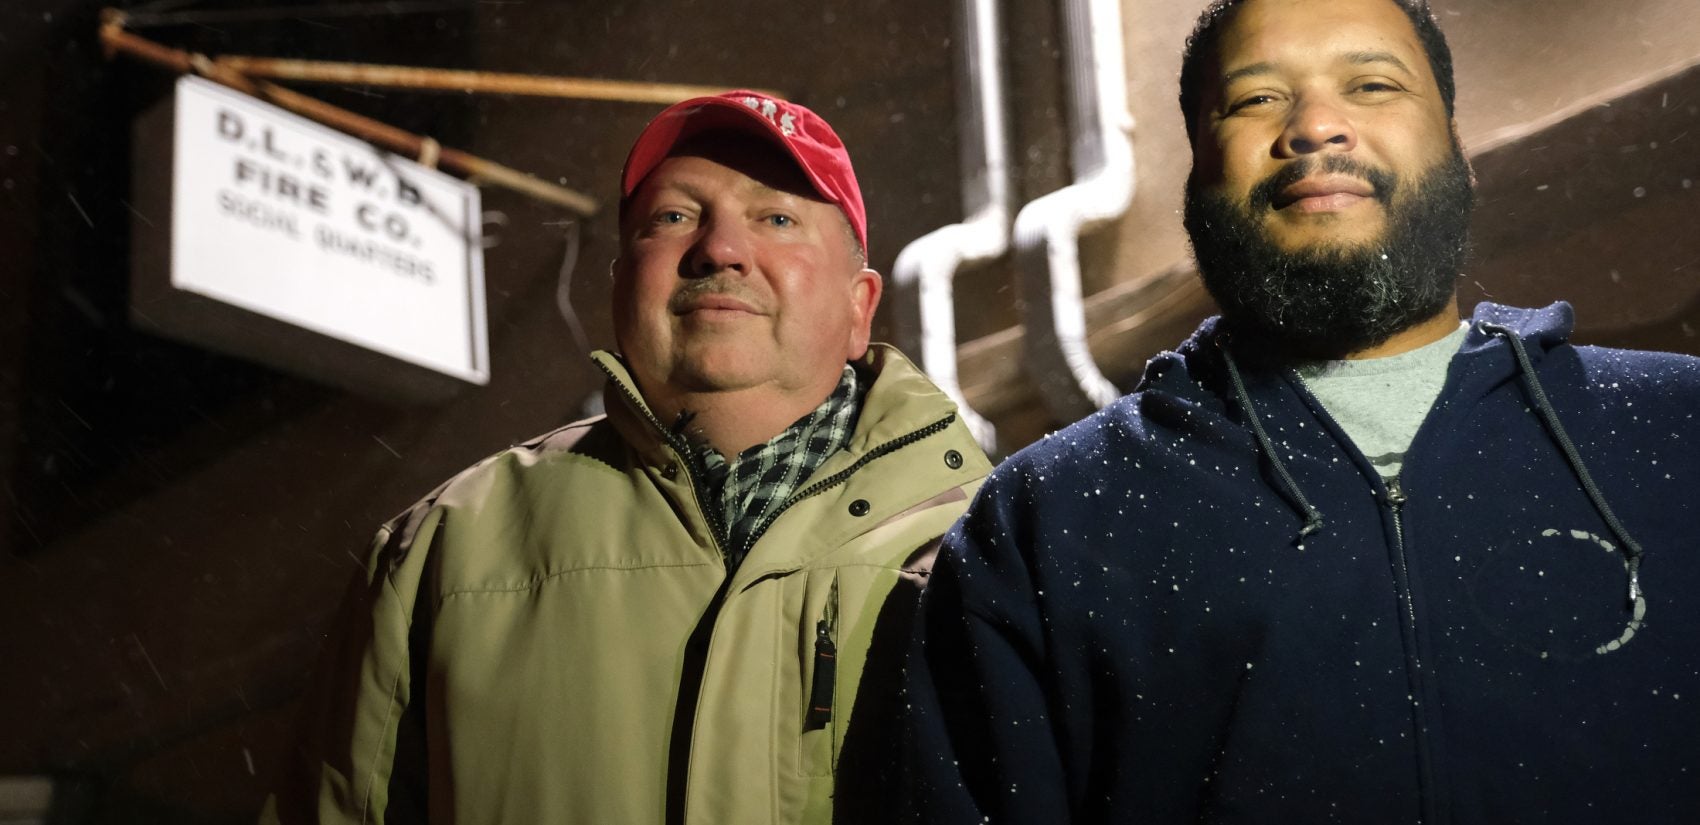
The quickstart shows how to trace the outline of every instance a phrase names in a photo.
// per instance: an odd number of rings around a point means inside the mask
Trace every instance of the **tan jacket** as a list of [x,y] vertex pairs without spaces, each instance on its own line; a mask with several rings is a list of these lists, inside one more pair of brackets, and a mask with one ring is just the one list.
[[[828,822],[833,772],[874,623],[885,597],[963,511],[990,467],[946,397],[893,348],[875,345],[866,361],[876,375],[849,446],[821,466],[757,542],[730,581],[683,461],[666,442],[627,372],[613,356],[595,357],[609,377],[607,417],[575,424],[498,454],[465,471],[379,531],[365,574],[353,584],[308,703],[309,726],[286,782],[261,816],[263,822],[398,822],[481,823],[664,823],[670,802],[686,824]],[[831,658],[830,721],[805,730],[814,673]]]

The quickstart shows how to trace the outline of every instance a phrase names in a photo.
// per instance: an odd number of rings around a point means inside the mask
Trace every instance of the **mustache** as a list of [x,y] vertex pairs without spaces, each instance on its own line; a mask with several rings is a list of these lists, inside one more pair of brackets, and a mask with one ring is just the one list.
[[1397,186],[1397,177],[1391,172],[1368,165],[1346,155],[1329,154],[1306,156],[1280,169],[1254,186],[1248,195],[1248,205],[1254,208],[1272,207],[1280,191],[1318,172],[1350,175],[1368,182],[1373,189],[1374,197],[1384,205],[1388,204]]
[[681,314],[689,311],[704,295],[724,295],[757,308],[763,307],[765,303],[730,279],[714,278],[689,279],[671,295],[668,302],[668,310],[674,314]]

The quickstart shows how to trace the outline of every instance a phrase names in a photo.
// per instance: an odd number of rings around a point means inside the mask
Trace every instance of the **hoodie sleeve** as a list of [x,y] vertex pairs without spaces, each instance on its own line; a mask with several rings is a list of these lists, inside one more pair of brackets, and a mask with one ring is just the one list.
[[426,791],[422,670],[430,629],[428,600],[418,599],[429,545],[441,514],[425,502],[378,531],[366,567],[353,578],[332,626],[303,703],[297,742],[261,815],[261,825],[423,822],[426,818]]
[[902,765],[899,822],[1068,823],[1071,808],[1064,759],[1053,728],[1053,698],[1056,688],[1048,679],[1048,645],[1031,558],[1030,536],[1019,521],[1030,512],[1017,505],[1028,497],[1024,476],[1019,471],[995,475],[966,516],[948,536],[921,603],[905,672],[906,712],[902,717]]

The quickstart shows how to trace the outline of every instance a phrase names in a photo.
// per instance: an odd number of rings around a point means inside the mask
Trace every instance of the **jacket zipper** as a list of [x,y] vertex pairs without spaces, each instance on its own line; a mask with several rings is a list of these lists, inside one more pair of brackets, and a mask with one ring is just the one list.
[[836,634],[838,598],[838,580],[834,578],[822,616],[816,625],[816,636],[809,704],[804,723],[804,731],[824,728],[831,722],[836,676]]
[[1435,778],[1432,766],[1432,756],[1426,730],[1425,711],[1421,704],[1425,681],[1422,659],[1417,649],[1417,623],[1414,606],[1414,597],[1403,533],[1402,510],[1408,499],[1402,487],[1400,476],[1396,475],[1386,479],[1387,494],[1385,499],[1392,517],[1394,532],[1394,547],[1403,581],[1403,597],[1410,629],[1412,674],[1410,678],[1412,710],[1418,765],[1420,822],[1432,823],[1440,821],[1437,806]]
[[[1397,563],[1396,591],[1404,599],[1405,619],[1409,628],[1410,647],[1407,666],[1414,742],[1418,763],[1419,823],[1438,823],[1440,807],[1425,716],[1427,710],[1421,706],[1425,682],[1424,669],[1417,647],[1417,623],[1403,531],[1403,508],[1408,500],[1399,475],[1384,479],[1386,492],[1383,499],[1390,513],[1394,530],[1393,548]],[[1316,413],[1339,429],[1339,425],[1316,398],[1303,378],[1295,369],[1289,374],[1301,398],[1305,398]],[[1356,451],[1356,447],[1341,429],[1348,452]]]
[[[674,452],[685,473],[687,482],[699,510],[710,525],[710,541],[722,562],[724,572],[727,558],[721,539],[724,528],[715,508],[703,506],[688,443],[664,426],[642,401],[605,367],[598,362],[597,367],[602,370],[634,409],[642,414]],[[685,752],[689,754],[677,786],[672,775],[674,767],[670,756],[667,789],[668,822],[686,822],[691,820],[687,806],[691,769],[696,753],[694,733],[702,682],[707,673],[708,647],[712,645],[712,628],[702,653],[701,668],[695,675],[695,684],[681,684],[681,690],[691,690],[694,695],[687,713],[692,722],[686,734]],[[718,613],[727,599],[730,581],[730,571],[726,574],[703,613],[711,628],[717,621]]]
[[1405,603],[1410,626],[1416,629],[1416,619],[1414,611],[1414,601],[1409,590],[1410,579],[1404,544],[1402,526],[1402,508],[1407,500],[1398,475],[1386,478],[1387,494],[1386,499],[1391,513],[1395,534],[1395,547],[1401,570],[1401,574],[1406,583]]

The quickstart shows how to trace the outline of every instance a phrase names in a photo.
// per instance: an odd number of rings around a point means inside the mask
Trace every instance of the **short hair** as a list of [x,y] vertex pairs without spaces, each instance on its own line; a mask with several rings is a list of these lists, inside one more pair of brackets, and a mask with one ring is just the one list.
[[[1179,102],[1185,122],[1189,142],[1196,141],[1197,117],[1202,101],[1203,65],[1217,49],[1223,30],[1236,11],[1250,0],[1213,0],[1200,15],[1183,49],[1180,82]],[[1455,86],[1450,48],[1426,0],[1388,0],[1396,5],[1410,21],[1419,38],[1438,86],[1448,119],[1454,116]]]

